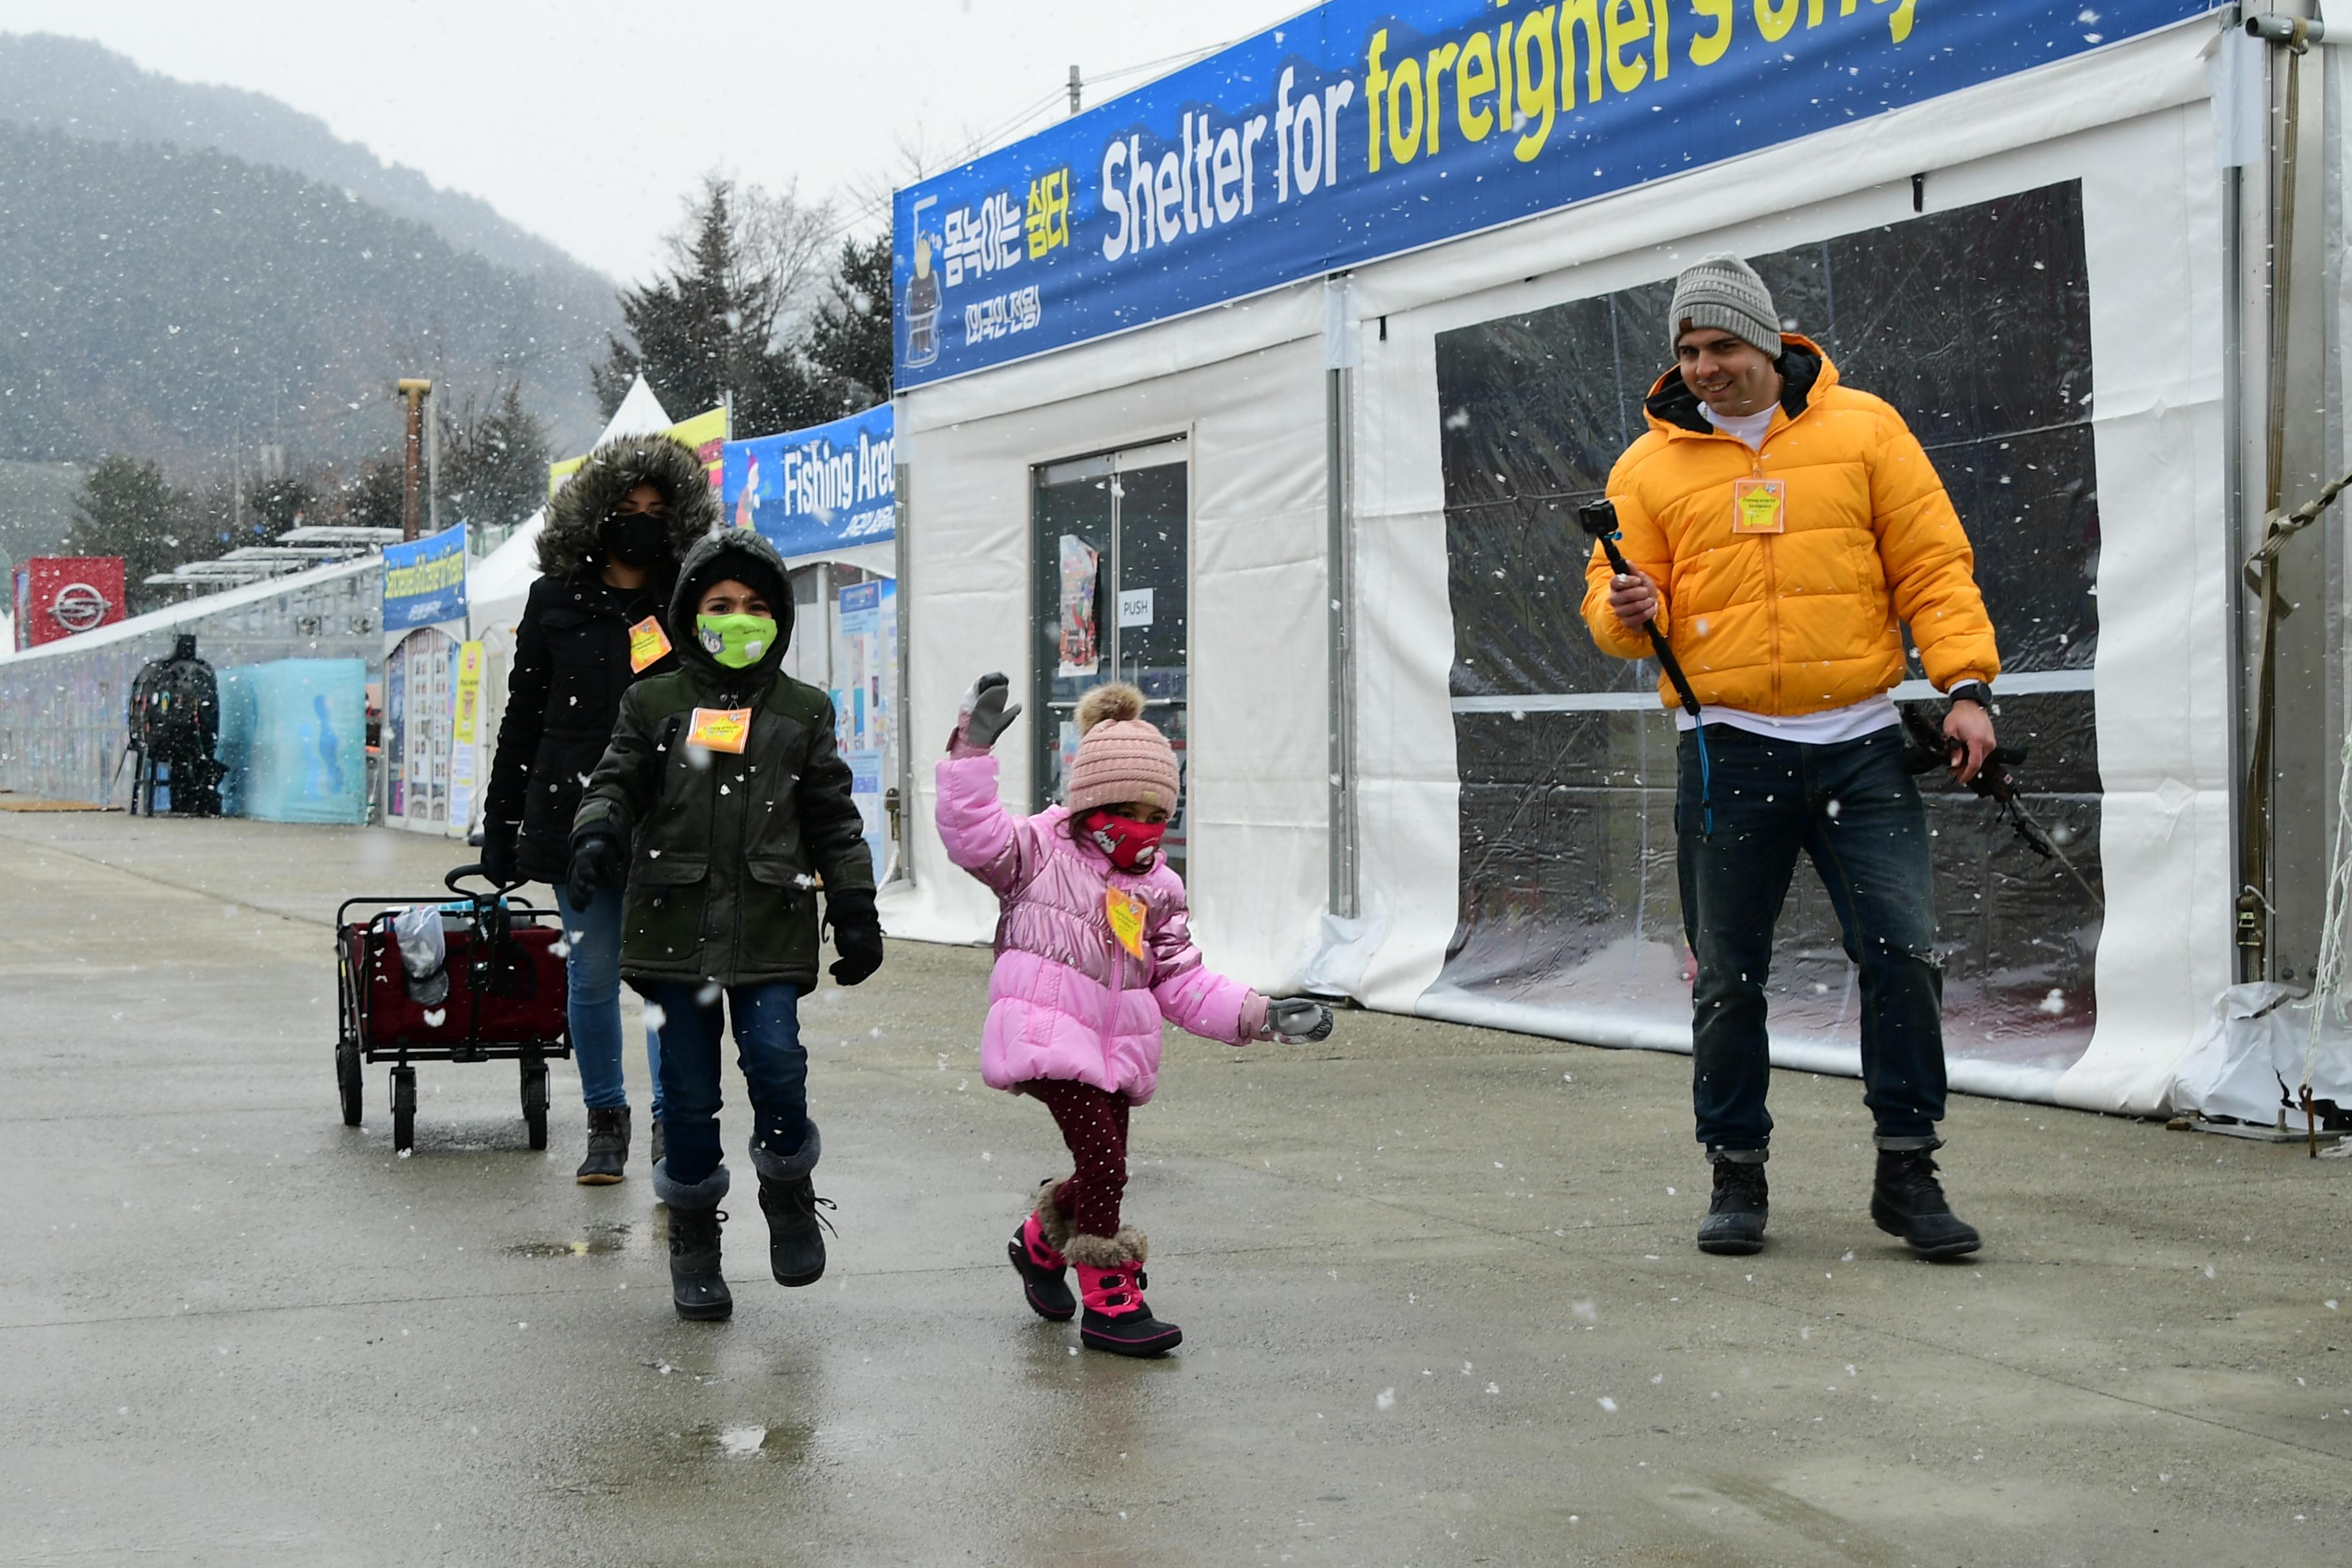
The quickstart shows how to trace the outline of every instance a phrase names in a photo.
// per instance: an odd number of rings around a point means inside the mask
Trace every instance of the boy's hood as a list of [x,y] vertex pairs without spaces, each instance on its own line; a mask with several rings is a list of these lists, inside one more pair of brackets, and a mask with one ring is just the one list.
[[[719,679],[738,680],[772,675],[791,640],[795,626],[789,570],[781,553],[763,537],[751,529],[718,526],[696,542],[681,562],[668,613],[671,637],[683,661]],[[757,663],[739,671],[720,666],[701,643],[697,626],[698,602],[709,585],[730,577],[744,581],[767,597],[778,626],[777,637]]]

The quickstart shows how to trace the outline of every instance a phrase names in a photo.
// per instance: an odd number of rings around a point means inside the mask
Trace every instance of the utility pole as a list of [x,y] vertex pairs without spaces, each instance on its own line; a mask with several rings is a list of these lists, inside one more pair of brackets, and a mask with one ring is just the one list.
[[429,379],[404,378],[396,383],[396,390],[406,401],[406,421],[404,444],[403,541],[413,541],[420,536],[420,484],[423,478],[424,401],[433,386]]
[[1068,85],[1069,113],[1074,116],[1081,110],[1082,73],[1078,65],[1073,64],[1069,67]]

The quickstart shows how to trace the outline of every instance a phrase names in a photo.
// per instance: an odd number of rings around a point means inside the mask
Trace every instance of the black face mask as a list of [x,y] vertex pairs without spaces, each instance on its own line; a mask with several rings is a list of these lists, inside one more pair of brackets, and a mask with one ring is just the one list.
[[629,512],[609,514],[599,526],[598,540],[611,561],[634,568],[648,566],[664,554],[667,537],[667,520],[651,513]]

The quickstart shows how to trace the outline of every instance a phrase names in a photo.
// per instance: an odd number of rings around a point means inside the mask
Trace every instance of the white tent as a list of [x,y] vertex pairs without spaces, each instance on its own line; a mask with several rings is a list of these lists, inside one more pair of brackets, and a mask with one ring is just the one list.
[[[1191,617],[1170,700],[1185,710],[1186,847],[1196,931],[1211,960],[1261,988],[1320,984],[1376,1006],[1612,1045],[1688,1050],[1688,1003],[1672,868],[1671,744],[1646,674],[1597,669],[1575,613],[1583,550],[1541,511],[1591,479],[1531,490],[1532,449],[1562,474],[1587,475],[1577,421],[1604,460],[1667,348],[1658,333],[1621,342],[1683,265],[1718,250],[1772,259],[1783,307],[1906,408],[1963,505],[2013,670],[2000,683],[2006,735],[2030,735],[2049,815],[2104,889],[2104,912],[1960,795],[1935,801],[1955,1088],[2110,1110],[2150,1111],[2232,971],[2233,559],[2260,504],[2232,501],[2262,445],[2261,310],[2231,271],[2267,214],[2238,130],[2284,74],[2262,46],[2182,7],[2104,38],[2075,26],[2052,61],[1861,115],[1840,110],[1768,147],[1244,296],[929,382],[902,373],[910,735],[944,735],[973,675],[1006,669],[1031,711],[999,746],[1007,800],[1026,810],[1045,796],[1056,742],[1035,728],[1056,699],[1054,537],[1082,537],[1055,499],[1095,472],[1135,505],[1131,472],[1180,473],[1181,583]],[[1855,1011],[1819,907],[1776,968],[1774,1059],[1822,1071],[1856,1071]],[[883,902],[894,935],[984,941],[996,917],[991,895],[944,860],[921,767],[911,804],[913,879]],[[982,163],[899,194],[900,244],[909,245],[969,193],[1018,178]],[[913,305],[950,347],[979,341],[952,275]],[[2329,428],[2292,449],[2293,484],[2342,447],[2340,388],[2329,383]],[[1093,178],[1083,118],[1047,155]],[[1329,5],[1293,27],[1337,35],[1364,7]],[[902,366],[917,257],[900,256]],[[1936,268],[1937,295],[1894,295],[1921,268]],[[1096,112],[1124,127],[1145,114],[1122,100]],[[1999,394],[1951,392],[1956,364]],[[1216,89],[1182,79],[1186,112]],[[2316,49],[2304,111],[2321,100]]]

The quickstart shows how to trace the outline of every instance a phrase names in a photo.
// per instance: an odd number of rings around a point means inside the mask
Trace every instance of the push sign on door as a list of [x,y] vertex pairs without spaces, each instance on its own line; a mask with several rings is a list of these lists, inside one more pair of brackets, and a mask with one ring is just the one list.
[[1124,590],[1118,595],[1117,625],[1120,629],[1148,627],[1154,624],[1154,589],[1148,587],[1140,589]]

